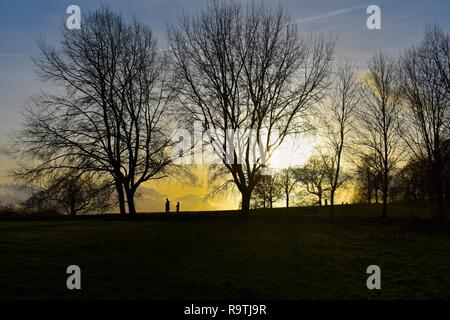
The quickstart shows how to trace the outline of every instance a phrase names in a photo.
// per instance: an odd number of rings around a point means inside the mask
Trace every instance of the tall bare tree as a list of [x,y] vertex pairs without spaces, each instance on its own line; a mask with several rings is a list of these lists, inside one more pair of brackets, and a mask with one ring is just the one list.
[[[174,86],[177,90],[185,108],[192,119],[201,121],[206,129],[215,131],[213,141],[216,153],[222,160],[222,167],[242,195],[242,211],[244,215],[249,212],[251,194],[256,185],[261,169],[267,166],[268,160],[273,152],[283,141],[286,136],[303,131],[307,128],[306,113],[313,103],[321,100],[325,91],[334,49],[334,42],[319,38],[303,37],[298,34],[296,26],[282,9],[272,10],[263,4],[257,4],[253,2],[245,7],[238,2],[217,0],[208,2],[206,8],[193,17],[185,16],[181,18],[178,25],[169,29],[169,41],[173,59],[172,64],[176,80]],[[226,139],[229,129],[238,132],[238,146],[230,146],[230,139]],[[255,156],[253,148],[256,143],[260,152]],[[254,135],[241,134],[251,129]]]
[[426,30],[424,39],[421,44],[406,51],[402,58],[402,84],[412,130],[405,140],[419,161],[427,163],[434,191],[434,197],[438,204],[438,211],[439,216],[444,216],[444,198],[443,181],[445,166],[445,159],[449,157],[446,153],[449,149],[450,115],[450,35],[437,26],[430,26]]
[[167,149],[170,143],[170,135],[165,132],[167,125],[165,116],[170,95],[165,84],[166,71],[164,58],[158,52],[154,36],[148,27],[134,20],[129,23],[104,5],[99,10],[85,14],[81,30],[62,29],[60,47],[54,48],[40,40],[41,56],[34,59],[42,80],[57,87],[54,91],[34,96],[26,108],[24,129],[18,134],[16,144],[20,152],[21,168],[15,172],[17,178],[32,181],[45,179],[46,175],[56,170],[74,170],[108,178],[115,184],[121,214],[126,215],[126,203],[131,216],[136,213],[134,198],[136,191],[143,182],[163,176],[165,167],[172,161]]
[[345,181],[346,176],[342,174],[342,164],[343,154],[351,129],[353,119],[357,108],[360,102],[360,93],[359,86],[356,80],[356,75],[354,66],[347,60],[342,60],[336,71],[329,104],[326,104],[326,110],[323,117],[325,131],[326,151],[322,152],[326,169],[326,178],[330,187],[330,203],[331,217],[334,217],[334,204],[336,191],[342,186]]
[[398,69],[394,60],[386,54],[380,52],[374,55],[368,66],[368,72],[363,80],[362,87],[363,106],[358,112],[359,123],[358,127],[359,142],[363,147],[361,152],[369,156],[374,154],[376,157],[371,157],[377,167],[381,169],[382,175],[382,217],[387,218],[387,205],[390,179],[396,167],[403,156],[401,140],[400,103],[400,93],[398,81]]
[[286,204],[286,208],[289,208],[290,202],[290,196],[294,191],[299,182],[297,171],[298,173],[298,168],[293,167],[289,167],[284,169],[280,172],[280,174],[282,181],[282,185],[284,192]]

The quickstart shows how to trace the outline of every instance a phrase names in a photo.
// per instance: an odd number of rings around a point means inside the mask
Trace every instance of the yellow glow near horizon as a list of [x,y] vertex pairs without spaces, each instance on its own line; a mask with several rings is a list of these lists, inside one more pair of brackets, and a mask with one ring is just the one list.
[[[181,211],[218,210],[232,210],[237,209],[239,205],[240,197],[238,192],[227,192],[210,198],[211,188],[209,184],[208,169],[208,165],[187,165],[185,170],[189,171],[189,176],[181,173],[175,178],[168,178],[158,181],[150,181],[144,185],[142,195],[138,202],[138,209],[142,211],[163,211],[166,197],[170,200],[172,209],[174,208],[177,201],[179,201],[181,206]],[[295,166],[302,166],[311,155],[316,145],[316,140],[308,137],[296,138],[290,138],[288,137],[279,148],[278,147],[269,161],[269,166],[277,170]]]
[[[240,196],[238,191],[223,193],[213,197],[210,196],[212,190],[209,184],[208,168],[207,165],[190,165],[186,167],[188,174],[174,172],[174,177],[170,177],[162,180],[150,181],[144,184],[140,189],[140,196],[137,200],[137,207],[140,212],[159,212],[164,211],[164,203],[166,198],[170,199],[172,210],[174,209],[177,201],[179,201],[181,206],[181,211],[233,210],[239,208]],[[284,142],[274,153],[269,162],[270,166],[275,169],[282,169],[291,166],[300,166],[304,164],[313,151],[316,145],[316,141],[312,138],[287,138]],[[14,159],[3,155],[0,159],[0,166],[1,170],[0,179],[1,184],[13,183],[12,179],[7,176],[7,172],[15,166]]]

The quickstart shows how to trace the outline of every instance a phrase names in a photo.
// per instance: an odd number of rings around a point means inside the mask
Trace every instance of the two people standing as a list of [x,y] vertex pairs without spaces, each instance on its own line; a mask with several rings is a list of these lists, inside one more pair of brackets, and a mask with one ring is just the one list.
[[[166,213],[170,213],[170,201],[167,199],[166,198],[165,209]],[[180,205],[179,201],[178,203],[177,201],[176,208],[176,212],[179,213]]]

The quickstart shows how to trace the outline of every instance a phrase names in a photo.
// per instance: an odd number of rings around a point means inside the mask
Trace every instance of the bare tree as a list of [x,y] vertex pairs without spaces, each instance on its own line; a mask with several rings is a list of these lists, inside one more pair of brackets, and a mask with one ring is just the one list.
[[60,215],[62,210],[60,204],[53,201],[49,199],[45,191],[41,190],[35,192],[27,199],[20,204],[26,214],[52,215]]
[[360,102],[360,92],[359,87],[356,81],[356,75],[354,66],[347,60],[343,60],[339,65],[335,76],[329,104],[326,105],[326,110],[323,117],[325,131],[326,151],[322,152],[326,169],[326,178],[330,188],[330,203],[331,217],[334,217],[334,204],[336,191],[342,186],[346,179],[346,176],[342,174],[342,164],[343,154],[351,128],[356,109]]
[[[180,99],[191,118],[202,122],[205,129],[215,131],[210,143],[214,145],[215,151],[222,161],[222,167],[240,192],[242,197],[242,214],[248,213],[251,195],[258,181],[261,169],[265,167],[271,155],[287,135],[307,130],[306,112],[313,103],[321,100],[326,88],[334,46],[334,42],[321,38],[301,37],[288,15],[280,8],[272,10],[261,4],[252,3],[244,7],[236,1],[209,1],[205,9],[195,16],[185,16],[181,18],[178,25],[169,30],[169,41],[173,59],[173,72],[176,77],[174,86],[178,91]],[[238,133],[238,145],[231,145],[227,135],[231,130]],[[259,151],[256,157],[253,149],[256,144]],[[251,130],[253,134],[242,133]]]
[[325,195],[329,190],[329,186],[326,182],[326,167],[323,162],[323,158],[316,155],[312,155],[308,160],[305,165],[296,172],[297,176],[297,180],[300,181],[305,188],[308,193],[317,197],[317,202],[315,203],[322,207],[322,201]]
[[112,196],[113,190],[111,184],[107,181],[98,180],[90,175],[71,171],[64,172],[63,170],[59,170],[55,174],[51,174],[46,181],[46,185],[40,190],[34,193],[30,199],[26,202],[29,206],[34,204],[38,207],[42,207],[45,202],[51,208],[51,204],[65,211],[70,215],[75,215],[78,213],[89,213],[94,212],[99,213],[103,213],[110,209],[117,204],[117,201],[113,201]]
[[382,175],[382,201],[383,205],[382,214],[383,219],[387,217],[387,205],[390,179],[397,165],[402,158],[403,154],[401,146],[401,124],[399,115],[400,113],[400,92],[398,82],[398,72],[396,64],[389,56],[380,52],[374,55],[368,66],[368,72],[363,80],[362,88],[363,98],[363,107],[358,112],[358,128],[359,144],[362,146],[361,153],[369,156],[374,154],[373,160],[376,167],[381,169]]
[[377,205],[379,202],[379,195],[381,191],[383,170],[380,166],[381,161],[377,160],[378,154],[374,153],[370,154],[364,154],[353,159],[355,166],[353,177],[355,183],[356,199],[357,202],[364,202],[370,204],[373,199]]
[[269,208],[273,208],[273,204],[279,200],[283,197],[283,185],[282,176],[276,173],[270,175],[264,175],[259,178],[254,190],[253,197],[258,207]]
[[282,181],[282,185],[284,192],[286,204],[286,208],[289,208],[290,200],[290,196],[294,191],[299,182],[298,177],[298,168],[290,167],[287,168],[282,170],[280,174]]
[[428,201],[434,197],[433,188],[431,184],[429,172],[427,163],[424,161],[419,161],[414,157],[409,160],[407,164],[401,168],[394,180],[394,192],[391,191],[391,196],[393,192],[397,201],[406,202],[411,202],[415,203]]
[[438,215],[444,216],[444,194],[443,181],[445,166],[446,153],[449,149],[448,142],[450,130],[450,56],[449,52],[450,42],[450,35],[437,26],[427,28],[424,39],[421,44],[406,51],[402,58],[401,64],[402,68],[402,85],[406,103],[409,112],[408,117],[412,125],[409,134],[405,140],[418,160],[426,163],[431,177],[434,193],[434,197],[438,204]]
[[46,175],[57,170],[74,170],[110,180],[115,185],[121,215],[126,215],[126,202],[130,215],[136,214],[134,196],[140,185],[148,180],[162,178],[166,166],[172,161],[167,149],[170,143],[170,135],[165,132],[167,127],[166,107],[171,95],[165,84],[166,71],[164,58],[158,52],[153,34],[148,27],[136,21],[127,24],[122,17],[103,5],[99,10],[85,14],[82,30],[62,29],[59,49],[40,41],[41,56],[34,60],[42,80],[57,87],[54,93],[47,92],[33,97],[26,109],[24,128],[18,135],[16,141],[21,162],[21,169],[15,172],[17,178],[31,181],[45,179]]

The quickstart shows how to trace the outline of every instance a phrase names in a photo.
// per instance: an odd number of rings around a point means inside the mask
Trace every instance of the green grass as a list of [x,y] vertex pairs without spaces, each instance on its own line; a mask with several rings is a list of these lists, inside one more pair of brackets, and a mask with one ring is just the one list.
[[[430,219],[420,220],[409,218],[408,208],[391,208],[400,218],[383,223],[375,217],[380,212],[378,207],[344,206],[335,213],[341,215],[359,212],[356,218],[338,218],[334,221],[320,216],[328,214],[325,210],[293,209],[288,216],[282,209],[254,215],[244,222],[230,213],[193,215],[170,217],[150,215],[135,221],[121,221],[102,217],[71,219],[48,219],[35,221],[16,219],[0,219],[0,298],[39,299],[51,298],[72,299],[311,299],[409,299],[450,298],[450,234],[447,228],[436,229]],[[82,272],[82,291],[66,290],[66,267],[72,264],[80,265]],[[382,290],[369,291],[366,287],[366,267],[374,263],[381,267]]]

